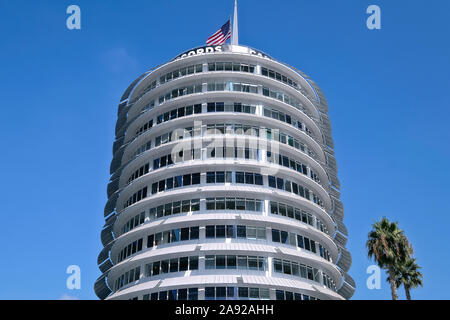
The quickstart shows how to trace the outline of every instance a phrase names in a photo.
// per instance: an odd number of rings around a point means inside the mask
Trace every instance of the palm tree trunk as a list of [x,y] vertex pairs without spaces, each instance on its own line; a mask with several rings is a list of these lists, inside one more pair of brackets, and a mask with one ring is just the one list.
[[411,300],[410,289],[410,287],[408,285],[404,285],[405,292],[407,300]]
[[392,267],[389,267],[389,280],[391,288],[392,300],[398,300],[397,289],[395,282],[395,276],[394,271]]

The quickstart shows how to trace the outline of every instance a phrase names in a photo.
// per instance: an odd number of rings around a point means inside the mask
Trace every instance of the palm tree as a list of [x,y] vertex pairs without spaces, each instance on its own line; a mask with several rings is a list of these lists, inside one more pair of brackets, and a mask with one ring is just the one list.
[[374,258],[380,268],[385,269],[388,274],[388,279],[390,283],[392,298],[394,300],[398,300],[397,289],[395,281],[395,266],[400,264],[407,260],[412,252],[412,248],[402,230],[398,227],[398,223],[396,222],[391,223],[385,216],[378,222],[377,222],[372,225],[373,229],[369,232],[366,244],[369,258]]
[[423,274],[418,270],[422,267],[417,266],[416,259],[410,257],[403,263],[398,264],[394,267],[396,287],[399,288],[403,284],[407,300],[411,300],[410,289],[415,288],[423,285]]

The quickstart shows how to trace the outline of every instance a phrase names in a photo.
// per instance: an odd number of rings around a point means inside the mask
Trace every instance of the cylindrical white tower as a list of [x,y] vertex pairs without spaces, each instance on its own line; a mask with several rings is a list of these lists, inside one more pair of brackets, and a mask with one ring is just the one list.
[[351,256],[345,248],[347,231],[343,223],[343,206],[339,199],[339,185],[326,99],[317,85],[303,73],[256,50],[242,46],[223,45],[193,49],[141,76],[126,90],[119,106],[107,203],[105,209],[106,224],[100,235],[104,248],[97,259],[102,275],[95,284],[95,292],[100,299],[188,300],[219,299],[276,299],[287,300],[348,299],[353,295],[355,283],[347,273],[351,263]]

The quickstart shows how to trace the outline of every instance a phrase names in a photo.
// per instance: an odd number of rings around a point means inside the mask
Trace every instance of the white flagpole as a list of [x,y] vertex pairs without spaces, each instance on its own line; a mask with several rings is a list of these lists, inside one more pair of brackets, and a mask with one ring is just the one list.
[[234,45],[238,45],[238,17],[237,4],[237,0],[235,0],[234,12],[233,23],[232,33],[231,44]]

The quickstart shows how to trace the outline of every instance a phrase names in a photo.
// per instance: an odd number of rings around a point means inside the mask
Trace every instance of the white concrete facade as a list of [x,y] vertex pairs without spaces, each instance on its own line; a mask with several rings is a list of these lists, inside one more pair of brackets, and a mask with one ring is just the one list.
[[119,106],[107,203],[105,209],[106,223],[101,235],[104,248],[97,259],[102,275],[95,284],[96,295],[102,299],[303,299],[350,299],[356,286],[347,272],[351,264],[351,256],[345,248],[348,233],[343,223],[343,206],[339,199],[339,184],[326,99],[318,86],[304,74],[256,50],[242,46],[223,45],[193,49],[171,61],[143,74],[126,91]]

